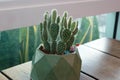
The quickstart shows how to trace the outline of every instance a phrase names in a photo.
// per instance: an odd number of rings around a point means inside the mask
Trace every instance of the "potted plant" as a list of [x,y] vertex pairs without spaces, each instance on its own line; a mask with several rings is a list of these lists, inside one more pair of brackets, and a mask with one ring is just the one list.
[[73,44],[75,35],[76,34],[78,30],[77,25],[78,27],[78,22],[73,21],[71,16],[68,19],[67,13],[66,11],[62,17],[61,17],[57,15],[57,11],[55,10],[53,10],[50,15],[47,11],[44,16],[44,21],[40,23],[40,28],[42,44],[36,49],[36,53],[34,55],[32,60],[32,64],[31,79],[34,80],[81,80],[79,79],[80,77],[81,63],[81,59],[78,52],[77,48],[73,47],[72,48]]

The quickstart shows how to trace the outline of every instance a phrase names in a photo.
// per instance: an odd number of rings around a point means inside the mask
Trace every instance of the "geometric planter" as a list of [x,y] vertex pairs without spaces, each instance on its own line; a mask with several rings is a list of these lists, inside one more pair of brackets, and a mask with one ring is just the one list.
[[47,54],[46,54],[38,48],[37,47],[36,52],[33,57],[32,63],[31,78],[33,80],[80,80],[80,76],[81,64],[81,60],[80,56],[78,52],[78,50],[77,50],[73,53],[68,54],[64,55]]

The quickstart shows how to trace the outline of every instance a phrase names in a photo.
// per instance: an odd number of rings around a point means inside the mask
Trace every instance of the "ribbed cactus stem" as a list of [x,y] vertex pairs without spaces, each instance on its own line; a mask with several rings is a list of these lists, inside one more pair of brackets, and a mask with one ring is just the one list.
[[71,26],[70,30],[71,29],[72,32],[74,30],[76,26],[76,22],[72,22]]
[[57,24],[61,23],[60,22],[60,16],[58,16],[57,19]]
[[73,33],[74,36],[78,31],[78,20],[77,22],[74,29],[72,33]]
[[43,25],[44,24],[40,23],[40,37],[42,42],[43,40],[43,35],[42,37],[43,29]]
[[64,12],[64,17],[67,17],[68,15],[68,13],[66,12]]
[[75,36],[78,31],[78,28],[74,28],[76,29],[72,32],[73,36],[74,34]]
[[62,17],[61,23],[61,27],[65,26],[64,25],[64,17]]
[[56,41],[53,41],[51,45],[51,49],[50,53],[53,54],[57,53],[56,52],[56,45],[57,45]]
[[51,16],[49,16],[48,21],[48,31],[50,31],[51,20]]
[[64,52],[66,48],[65,43],[63,41],[59,41],[57,45],[57,46],[56,50],[58,55],[64,54]]
[[43,41],[47,41],[48,37],[47,30],[47,21],[44,21],[44,25],[43,34],[42,32]]
[[62,22],[62,26],[65,28],[67,28],[67,12],[64,12]]
[[66,44],[66,50],[70,50],[70,48],[72,45],[74,41],[74,36],[71,36],[71,37]]
[[67,28],[67,18],[65,16],[64,21],[64,28]]
[[53,10],[52,13],[52,18],[51,16],[52,22],[53,23],[55,23],[57,15],[57,11],[55,10]]
[[45,50],[45,51],[50,52],[50,43],[49,45],[48,41],[43,41],[44,46]]
[[62,41],[64,41],[66,43],[69,39],[71,35],[71,31],[68,29],[64,29],[62,33]]
[[72,17],[70,17],[68,21],[68,29],[70,29],[72,20]]
[[47,11],[44,15],[44,18],[47,22],[48,17],[48,13]]
[[49,31],[53,42],[54,41],[55,41],[58,35],[59,31],[59,25],[55,23],[54,23],[50,25],[50,31]]

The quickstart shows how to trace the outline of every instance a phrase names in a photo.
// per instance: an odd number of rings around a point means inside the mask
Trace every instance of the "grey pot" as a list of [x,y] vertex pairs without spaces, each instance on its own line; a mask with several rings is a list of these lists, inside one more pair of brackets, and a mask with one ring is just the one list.
[[80,76],[81,64],[81,60],[80,56],[78,52],[78,50],[77,50],[73,53],[68,54],[64,55],[60,55],[48,54],[43,53],[43,51],[42,51],[38,48],[37,47],[36,52],[33,57],[32,64],[31,79],[34,80],[80,80]]

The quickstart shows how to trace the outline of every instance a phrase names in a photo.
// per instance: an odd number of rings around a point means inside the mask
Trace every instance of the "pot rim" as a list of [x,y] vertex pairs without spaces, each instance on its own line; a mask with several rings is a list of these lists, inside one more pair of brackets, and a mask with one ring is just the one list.
[[46,55],[55,56],[62,56],[75,55],[79,55],[78,48],[76,48],[74,52],[67,54],[62,55],[52,54],[46,54],[41,50],[39,48],[44,45],[42,44],[40,44],[37,49],[37,51],[39,51],[42,55]]

